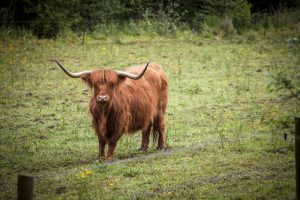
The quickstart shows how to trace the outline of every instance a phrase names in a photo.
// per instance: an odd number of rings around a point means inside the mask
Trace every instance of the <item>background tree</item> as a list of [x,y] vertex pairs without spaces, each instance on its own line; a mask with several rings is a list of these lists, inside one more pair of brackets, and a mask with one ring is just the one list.
[[[71,28],[74,32],[81,33],[88,31],[93,31],[98,27],[104,24],[125,24],[133,21],[148,20],[154,20],[153,25],[158,27],[154,29],[163,34],[168,34],[176,29],[177,24],[185,24],[194,31],[201,31],[201,25],[209,19],[221,20],[226,18],[239,31],[247,28],[250,24],[253,13],[271,13],[281,9],[299,8],[300,4],[300,0],[277,0],[273,1],[265,0],[258,1],[250,0],[229,0],[225,1],[213,0],[137,0],[132,0],[128,1],[122,0],[72,0],[68,1],[52,0],[2,0],[0,3],[0,20],[1,26],[23,27],[29,29],[40,38],[55,38],[61,29],[65,28]],[[163,25],[165,30],[160,29]]]

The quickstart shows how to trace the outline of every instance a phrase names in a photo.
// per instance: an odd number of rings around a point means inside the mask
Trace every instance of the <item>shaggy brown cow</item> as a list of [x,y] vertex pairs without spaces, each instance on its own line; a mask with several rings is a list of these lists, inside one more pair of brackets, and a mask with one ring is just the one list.
[[98,137],[99,145],[99,159],[105,159],[105,147],[108,143],[108,147],[107,160],[113,160],[114,156],[114,151],[117,143],[123,133],[133,133],[141,129],[142,135],[141,150],[147,150],[149,143],[149,136],[152,127],[153,138],[156,139],[158,135],[158,149],[165,149],[165,114],[168,98],[168,81],[166,76],[159,65],[155,64],[148,64],[144,67],[138,66],[128,68],[126,71],[115,71],[107,69],[97,69],[89,71],[84,71],[76,73],[72,73],[66,70],[58,61],[54,60],[66,74],[73,78],[79,77],[93,89],[94,95],[90,98],[89,110],[93,118],[92,123]]

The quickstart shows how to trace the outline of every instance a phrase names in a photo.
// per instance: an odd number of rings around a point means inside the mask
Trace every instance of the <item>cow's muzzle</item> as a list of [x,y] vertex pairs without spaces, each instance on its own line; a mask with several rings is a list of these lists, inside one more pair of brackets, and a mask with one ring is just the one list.
[[104,104],[108,103],[109,99],[108,95],[98,95],[96,99],[97,103]]

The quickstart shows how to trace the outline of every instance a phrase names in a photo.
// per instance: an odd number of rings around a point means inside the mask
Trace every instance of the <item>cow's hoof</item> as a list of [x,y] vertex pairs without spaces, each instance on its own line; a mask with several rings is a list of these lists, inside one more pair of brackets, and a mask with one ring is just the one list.
[[159,146],[158,145],[157,150],[165,150],[167,148],[163,146]]
[[113,157],[109,157],[106,159],[108,163],[110,163],[114,161],[114,158]]
[[98,159],[98,161],[105,161],[105,156],[99,156]]
[[142,151],[147,151],[148,147],[141,147],[137,150]]

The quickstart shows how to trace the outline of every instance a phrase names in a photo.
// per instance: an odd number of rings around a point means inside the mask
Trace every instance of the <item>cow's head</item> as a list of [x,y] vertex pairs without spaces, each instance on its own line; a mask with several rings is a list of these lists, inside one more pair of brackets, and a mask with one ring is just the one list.
[[103,107],[104,106],[109,105],[112,100],[114,95],[114,90],[116,86],[117,88],[118,83],[124,79],[124,78],[128,78],[136,80],[142,77],[144,74],[147,68],[149,63],[145,66],[141,73],[137,75],[122,71],[117,71],[106,69],[99,69],[74,73],[70,72],[61,65],[57,60],[52,60],[57,63],[64,72],[69,76],[73,78],[79,78],[79,77],[85,82],[93,89],[94,93],[94,97],[98,105]]

